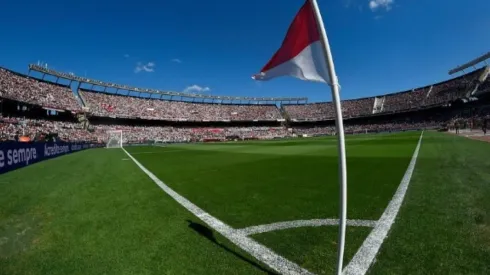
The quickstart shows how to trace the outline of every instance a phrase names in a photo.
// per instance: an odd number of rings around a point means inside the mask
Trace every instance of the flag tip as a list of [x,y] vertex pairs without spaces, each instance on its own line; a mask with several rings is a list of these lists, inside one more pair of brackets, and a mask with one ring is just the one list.
[[255,80],[264,80],[264,77],[265,75],[262,71],[261,73],[252,75],[252,79]]

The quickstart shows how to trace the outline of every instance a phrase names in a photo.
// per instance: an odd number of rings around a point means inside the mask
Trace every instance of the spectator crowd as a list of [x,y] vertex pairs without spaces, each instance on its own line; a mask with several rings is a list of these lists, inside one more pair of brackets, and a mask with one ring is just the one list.
[[[388,122],[378,123],[356,124],[344,125],[344,132],[347,134],[357,134],[372,133],[385,132],[404,131],[408,130],[429,129],[434,129],[440,127],[443,123],[436,121],[432,121],[428,121],[418,122]],[[321,135],[334,135],[336,132],[336,126],[321,126],[319,127],[301,127],[293,128],[293,133],[297,135],[306,135],[310,136]]]
[[417,90],[409,91],[390,95],[386,95],[383,108],[383,112],[395,112],[413,109],[421,107],[424,105],[424,101],[427,97],[430,87],[428,88],[424,88]]
[[283,109],[290,119],[294,121],[318,121],[332,119],[335,117],[335,108],[333,102],[326,102],[322,103],[303,104],[291,105],[283,105]]
[[203,141],[209,140],[222,141],[229,139],[270,139],[288,136],[288,133],[284,127],[182,127],[156,126],[104,125],[106,124],[94,125],[89,129],[84,129],[81,123],[41,119],[32,119],[20,117],[6,117],[0,116],[0,141],[18,141],[21,137],[30,141],[43,140],[46,135],[52,134],[56,134],[57,138],[64,141],[88,141],[105,143],[109,138],[109,132],[114,131],[122,131],[123,143],[139,143],[151,141],[168,142],[180,142]]
[[[122,131],[123,143],[166,142],[164,143],[183,142],[216,141],[255,139],[267,139],[282,138],[294,136],[335,135],[335,126],[308,127],[294,126],[289,129],[283,126],[271,127],[266,126],[250,127],[187,127],[153,126],[115,125],[100,124],[92,125],[90,129],[84,129],[81,123],[40,119],[32,119],[17,117],[0,117],[0,141],[17,140],[21,137],[26,138],[31,141],[42,140],[45,135],[56,134],[57,139],[68,141],[86,141],[106,143],[109,138],[111,131]],[[414,129],[428,129],[440,126],[444,123],[433,121],[424,121],[422,122],[389,122],[366,124],[345,125],[345,132],[349,134],[391,131],[400,131]]]
[[281,127],[192,127],[134,126],[97,125],[94,133],[98,139],[104,141],[107,137],[107,132],[117,130],[122,131],[123,143],[138,143],[150,141],[170,143],[173,142],[188,142],[211,141],[216,141],[254,139],[269,139],[286,137],[288,134],[285,128]]
[[[333,102],[307,104],[285,105],[280,109],[275,105],[252,105],[199,103],[153,99],[139,97],[118,95],[92,91],[80,90],[81,99],[79,100],[69,87],[33,78],[0,68],[0,98],[13,100],[52,109],[67,110],[81,114],[85,114],[82,110],[93,116],[120,118],[137,118],[147,120],[188,121],[211,122],[216,121],[281,121],[285,118],[295,121],[312,121],[333,120],[336,116]],[[284,127],[229,127],[215,128],[141,126],[94,125],[90,132],[81,123],[36,119],[27,119],[15,117],[0,117],[0,139],[11,140],[21,136],[34,139],[41,134],[57,133],[59,138],[71,141],[95,141],[104,142],[107,138],[107,131],[116,129],[122,130],[126,142],[142,142],[146,140],[157,140],[169,142],[195,141],[211,139],[222,140],[232,137],[240,139],[286,137],[292,135],[304,135],[335,134],[334,126],[326,127],[295,128],[288,130]],[[342,101],[342,110],[344,118],[351,118],[367,116],[373,114],[374,105],[382,112],[398,112],[420,108],[436,104],[443,104],[470,94],[474,86],[483,90],[490,90],[490,81],[481,77],[484,70],[480,69],[460,77],[441,83],[410,91],[373,97]],[[441,123],[430,119],[424,122],[392,122],[356,125],[347,124],[345,131],[350,133],[403,130],[413,128],[425,128],[437,126]]]
[[81,107],[70,88],[66,86],[46,82],[14,73],[10,71],[0,68],[0,97],[49,108],[74,111],[80,111]]
[[37,119],[32,119],[20,117],[6,117],[0,116],[0,141],[15,141],[22,137],[30,141],[42,139],[46,135],[56,133],[61,140],[70,141],[91,141],[95,138],[91,135],[92,134],[83,128],[80,123]]
[[[125,118],[137,118],[151,120],[186,121],[273,121],[282,120],[283,116],[294,121],[314,121],[331,120],[335,118],[335,108],[332,102],[290,105],[283,105],[283,112],[275,105],[249,105],[198,103],[152,99],[139,97],[118,95],[84,90],[79,90],[85,110],[95,116]],[[438,104],[443,104],[466,96],[471,93],[472,89],[478,87],[483,91],[489,89],[488,81],[475,85],[485,72],[483,68],[461,76],[441,83],[410,91],[367,98],[342,101],[342,110],[344,118],[362,117],[373,114],[374,105],[377,99],[382,99],[376,107],[379,112],[397,112],[415,109]],[[19,74],[0,68],[0,97],[53,109],[67,110],[78,112],[82,110],[82,105],[69,87],[40,80]]]
[[[374,104],[376,98],[385,98],[381,107],[382,112],[388,113],[412,110],[427,107],[433,105],[441,105],[465,97],[472,92],[477,80],[483,72],[484,68],[478,70],[448,81],[425,87],[405,92],[383,95],[375,97],[342,101],[342,110],[344,118],[362,117],[374,113]],[[284,105],[283,108],[291,120],[306,121],[312,121],[331,120],[335,118],[335,109],[332,102],[327,102],[323,103],[319,103],[296,105]],[[480,87],[480,91],[486,91],[490,89],[490,80],[487,79]]]
[[276,105],[247,105],[225,104],[196,103],[177,101],[171,101],[134,97],[108,94],[84,91],[80,91],[82,97],[92,113],[97,116],[110,117],[138,118],[152,120],[185,121],[251,121],[255,120],[264,121],[276,121],[282,118],[281,114]]

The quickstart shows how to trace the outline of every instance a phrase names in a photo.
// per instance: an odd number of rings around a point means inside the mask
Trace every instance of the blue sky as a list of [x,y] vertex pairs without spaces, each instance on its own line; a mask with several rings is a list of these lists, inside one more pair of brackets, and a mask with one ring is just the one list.
[[[28,64],[40,60],[46,62],[50,68],[96,79],[147,88],[178,91],[194,86],[193,90],[215,95],[255,96],[308,96],[311,102],[331,100],[328,86],[287,78],[258,83],[249,77],[256,74],[278,48],[292,19],[304,0],[226,0],[96,1],[34,1],[3,1],[0,11],[0,65],[26,74]],[[347,99],[405,90],[447,79],[449,70],[490,50],[490,0],[455,1],[447,0],[318,0],[331,45],[338,76],[342,87],[341,98]]]

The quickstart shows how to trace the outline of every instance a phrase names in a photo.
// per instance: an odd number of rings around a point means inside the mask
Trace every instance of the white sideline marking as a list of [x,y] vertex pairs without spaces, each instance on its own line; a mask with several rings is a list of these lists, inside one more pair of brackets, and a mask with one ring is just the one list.
[[238,230],[234,229],[206,212],[182,196],[177,193],[165,184],[141,164],[130,154],[123,148],[121,148],[145,174],[146,174],[165,192],[185,208],[209,226],[236,245],[260,261],[281,274],[289,275],[298,274],[312,274],[311,272],[290,261],[275,253],[271,250],[243,234]]
[[132,153],[132,155],[149,154],[161,154],[173,152],[187,151],[185,150],[171,150],[167,151],[157,151],[141,152],[136,152]]
[[154,154],[158,152],[152,151],[154,152],[149,151],[151,152],[136,152],[132,153],[132,155],[147,154]]
[[[312,219],[310,220],[298,220],[292,221],[280,222],[269,224],[253,226],[248,227],[237,230],[244,235],[251,235],[280,230],[303,227],[335,226],[339,224],[339,219]],[[347,226],[375,227],[377,221],[371,220],[347,220]]]
[[416,163],[423,136],[423,132],[422,132],[410,163],[400,184],[396,192],[381,217],[372,231],[365,240],[350,262],[344,269],[343,274],[349,274],[364,275],[372,264],[381,246],[386,238],[391,227],[398,213],[402,203],[410,182]]

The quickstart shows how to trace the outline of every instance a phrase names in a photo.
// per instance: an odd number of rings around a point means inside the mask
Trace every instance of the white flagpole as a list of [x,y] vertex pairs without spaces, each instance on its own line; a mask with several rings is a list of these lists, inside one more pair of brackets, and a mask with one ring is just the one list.
[[339,212],[339,225],[338,244],[337,267],[337,274],[340,275],[342,272],[345,241],[347,206],[347,170],[346,161],[345,140],[341,105],[339,93],[339,85],[335,70],[334,64],[327,36],[319,8],[316,0],[307,0],[311,1],[314,11],[316,21],[318,25],[320,33],[320,38],[324,47],[323,47],[329,74],[331,91],[336,113],[336,129],[338,137],[339,169],[339,201],[340,205]]

